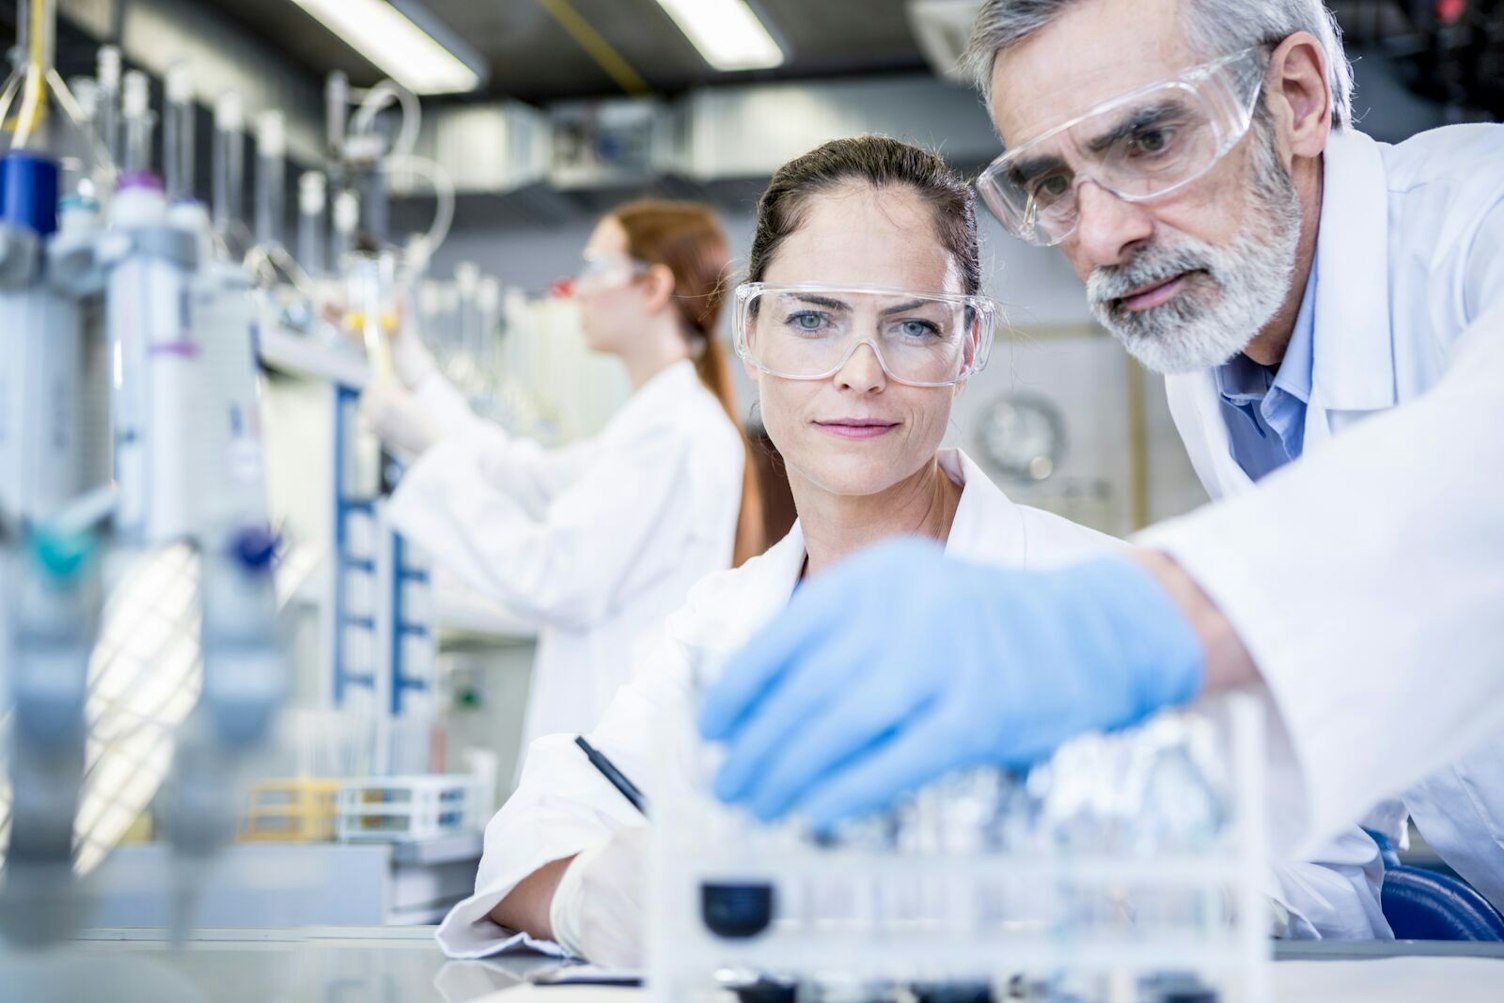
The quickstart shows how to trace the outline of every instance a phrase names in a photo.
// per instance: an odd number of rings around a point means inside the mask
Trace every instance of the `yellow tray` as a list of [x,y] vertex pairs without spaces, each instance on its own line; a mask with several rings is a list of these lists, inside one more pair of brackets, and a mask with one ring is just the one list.
[[243,842],[288,842],[301,843],[331,841],[335,834],[335,797],[341,783],[337,780],[299,778],[264,780],[252,786],[248,801],[248,809],[242,823],[238,839]]

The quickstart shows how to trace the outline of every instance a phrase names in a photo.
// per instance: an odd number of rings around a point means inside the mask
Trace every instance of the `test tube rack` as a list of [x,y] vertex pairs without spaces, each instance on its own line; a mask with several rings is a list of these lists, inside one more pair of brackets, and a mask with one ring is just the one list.
[[[654,999],[676,1003],[716,999],[729,986],[756,978],[786,985],[905,986],[981,987],[973,997],[942,993],[935,999],[1077,999],[1129,1000],[1187,998],[1263,1003],[1271,999],[1263,710],[1254,697],[1231,697],[1224,708],[1227,811],[1215,841],[1205,853],[1086,855],[1060,847],[1010,854],[977,847],[941,853],[847,845],[823,846],[787,825],[766,829],[699,790],[670,788],[655,799],[647,930],[648,982]],[[663,738],[663,756],[705,756],[683,735]],[[1195,986],[1192,996],[1155,994],[1153,985]]]
[[481,813],[488,807],[480,779],[472,776],[435,774],[368,778],[343,782],[336,796],[335,826],[337,837],[341,842],[402,842],[429,839],[480,829],[485,821]]

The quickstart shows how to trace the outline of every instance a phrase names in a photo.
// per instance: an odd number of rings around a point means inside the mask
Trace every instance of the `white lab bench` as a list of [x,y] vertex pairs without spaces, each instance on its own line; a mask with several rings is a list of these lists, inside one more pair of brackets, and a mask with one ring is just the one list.
[[[0,957],[0,1001],[25,1000],[29,1003],[107,998],[118,1003],[264,1003],[268,1001],[318,1001],[328,1003],[431,1001],[470,1003],[522,983],[529,974],[559,965],[559,961],[534,955],[511,956],[479,962],[448,962],[433,941],[433,927],[314,927],[297,930],[202,930],[177,949],[157,930],[93,930],[64,946],[40,955]],[[1504,997],[1504,944],[1429,943],[1365,944],[1321,943],[1279,945],[1275,967],[1276,999],[1282,1003],[1410,1003],[1444,998],[1451,1003],[1495,1003]],[[644,994],[629,990],[601,990],[591,998],[639,1001]],[[559,1003],[575,999],[575,993],[548,990]],[[113,987],[107,997],[98,995],[100,985]]]
[[[482,846],[481,833],[470,832],[417,842],[381,843],[238,843],[227,848],[197,875],[198,895],[193,913],[195,927],[262,928],[321,926],[370,926],[435,923],[453,904],[471,893]],[[99,869],[92,882],[95,924],[106,927],[137,928],[165,927],[170,923],[175,859],[166,845],[152,844],[119,846]]]

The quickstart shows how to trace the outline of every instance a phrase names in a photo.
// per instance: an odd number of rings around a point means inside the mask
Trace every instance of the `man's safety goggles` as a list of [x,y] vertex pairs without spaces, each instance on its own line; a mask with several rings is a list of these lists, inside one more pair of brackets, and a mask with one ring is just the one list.
[[981,296],[811,284],[783,285],[744,283],[735,290],[734,333],[737,354],[761,371],[784,379],[825,380],[840,371],[863,344],[869,346],[889,379],[921,388],[954,385],[985,368],[999,314],[995,302]]
[[1079,219],[1077,190],[1087,179],[1125,201],[1143,201],[1169,194],[1203,175],[1243,138],[1249,128],[1264,79],[1267,58],[1262,47],[1252,47],[1191,68],[1179,75],[1102,103],[997,158],[977,180],[977,189],[993,213],[1012,234],[1032,244],[1050,246],[1073,234]]

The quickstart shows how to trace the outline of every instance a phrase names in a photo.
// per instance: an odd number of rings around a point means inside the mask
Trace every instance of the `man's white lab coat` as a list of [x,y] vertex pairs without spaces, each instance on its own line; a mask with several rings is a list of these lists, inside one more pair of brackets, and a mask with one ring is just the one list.
[[1504,714],[1504,125],[1475,125],[1433,130],[1391,147],[1352,131],[1333,134],[1325,154],[1314,320],[1314,366],[1302,461],[1265,478],[1256,490],[1232,455],[1212,372],[1167,377],[1169,405],[1195,469],[1212,497],[1231,501],[1147,532],[1141,540],[1170,551],[1229,616],[1262,670],[1284,727],[1276,776],[1290,841],[1312,840],[1363,814],[1377,798],[1397,793],[1431,767],[1475,750],[1410,791],[1405,800],[1426,838],[1465,877],[1504,909],[1504,736]]

